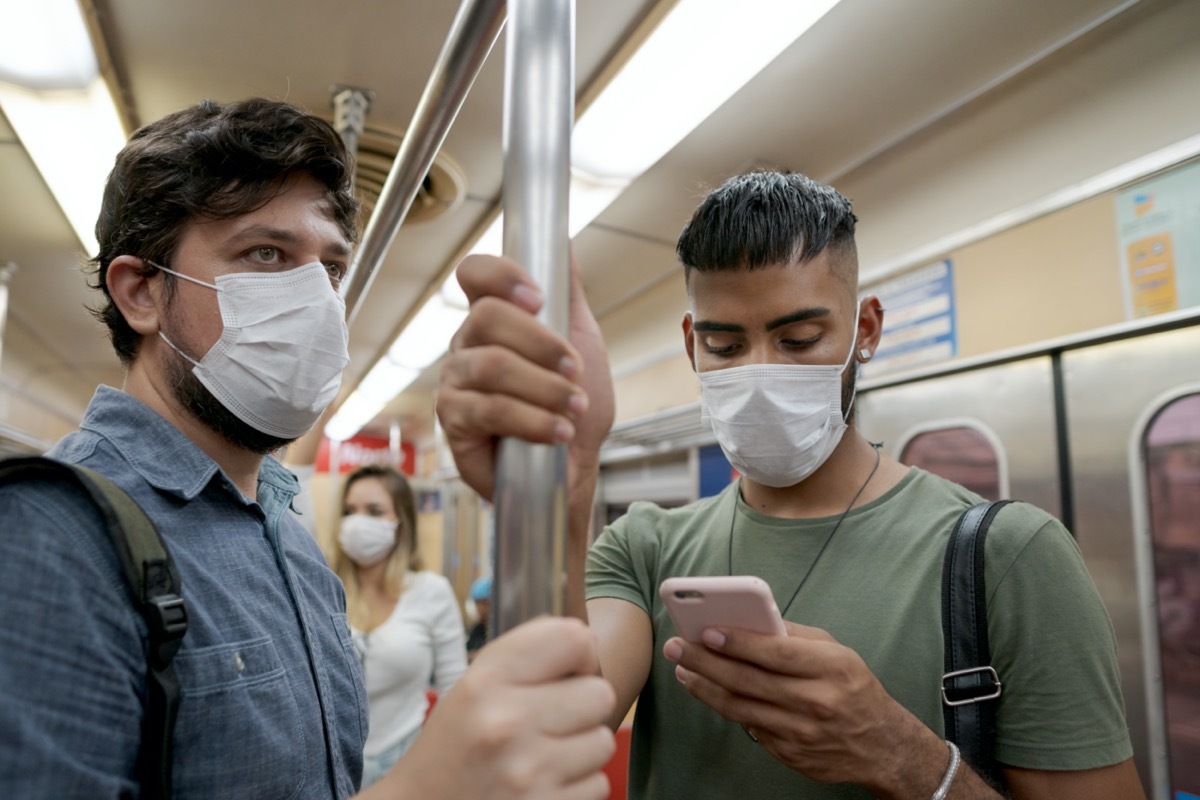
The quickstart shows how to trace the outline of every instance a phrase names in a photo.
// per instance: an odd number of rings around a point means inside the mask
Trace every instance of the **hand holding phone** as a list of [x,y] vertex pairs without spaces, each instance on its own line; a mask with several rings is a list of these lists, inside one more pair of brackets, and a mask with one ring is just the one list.
[[716,627],[739,628],[762,634],[786,635],[786,629],[768,584],[755,576],[707,576],[703,577],[678,577],[665,579],[660,586],[660,594],[679,633],[686,641],[699,642],[704,629]]

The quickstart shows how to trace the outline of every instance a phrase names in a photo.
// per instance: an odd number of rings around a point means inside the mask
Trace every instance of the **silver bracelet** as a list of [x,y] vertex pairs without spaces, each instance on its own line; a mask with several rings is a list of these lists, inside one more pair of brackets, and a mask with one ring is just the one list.
[[946,740],[948,746],[950,751],[950,762],[940,784],[932,796],[930,800],[945,800],[961,762],[961,756],[958,748],[953,742]]

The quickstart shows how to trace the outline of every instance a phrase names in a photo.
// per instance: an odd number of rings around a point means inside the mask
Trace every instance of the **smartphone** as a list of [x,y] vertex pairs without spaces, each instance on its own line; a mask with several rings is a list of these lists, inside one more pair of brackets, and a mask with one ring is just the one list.
[[715,627],[739,628],[762,634],[786,635],[786,629],[768,584],[755,576],[712,576],[708,577],[676,577],[663,580],[659,591],[670,616],[681,636],[688,641],[699,642],[704,629]]

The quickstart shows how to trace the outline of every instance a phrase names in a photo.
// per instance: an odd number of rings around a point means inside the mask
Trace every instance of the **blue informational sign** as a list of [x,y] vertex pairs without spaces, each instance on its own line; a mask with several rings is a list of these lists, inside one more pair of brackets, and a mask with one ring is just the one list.
[[958,351],[952,262],[947,259],[872,286],[869,293],[878,296],[885,310],[883,331],[879,347],[868,366],[871,374],[944,361],[954,357]]
[[719,445],[714,444],[699,448],[699,497],[709,497],[718,494],[727,487],[733,479],[734,472],[733,468],[725,457]]

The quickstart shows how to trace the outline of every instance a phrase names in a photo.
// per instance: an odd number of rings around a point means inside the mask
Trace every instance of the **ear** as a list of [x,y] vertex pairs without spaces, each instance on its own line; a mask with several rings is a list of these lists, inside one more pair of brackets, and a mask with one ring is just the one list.
[[691,312],[685,312],[682,322],[682,328],[685,344],[685,349],[688,356],[689,362],[694,372],[696,371],[696,361],[694,351],[693,322]]
[[123,254],[112,260],[106,273],[106,285],[114,303],[134,331],[144,336],[152,336],[159,331],[159,311],[158,304],[161,282],[152,286],[151,282],[157,273],[146,274],[145,264],[141,259]]
[[[882,333],[884,310],[877,296],[869,295],[862,300],[859,304],[857,339],[854,356],[856,360],[866,363],[877,350]],[[865,349],[870,354],[864,358],[862,353]]]

